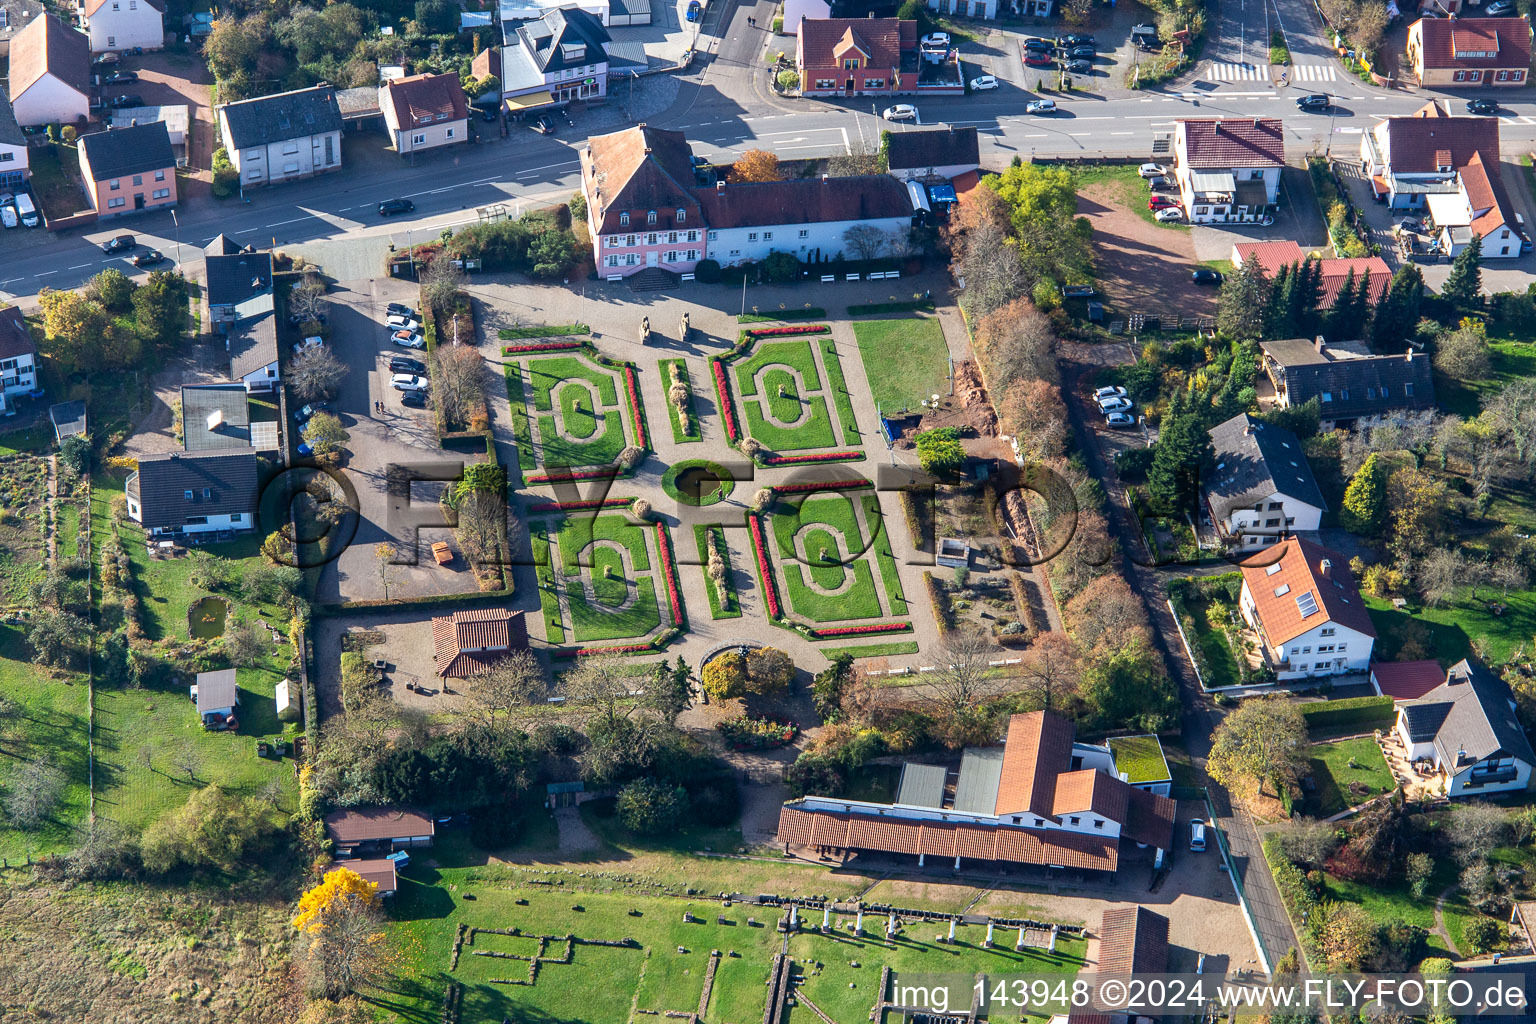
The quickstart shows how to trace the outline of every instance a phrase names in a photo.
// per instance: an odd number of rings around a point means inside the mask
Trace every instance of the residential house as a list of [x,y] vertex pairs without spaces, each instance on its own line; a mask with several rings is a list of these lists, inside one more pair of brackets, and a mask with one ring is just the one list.
[[345,858],[375,852],[389,852],[399,849],[431,847],[435,834],[435,821],[429,816],[392,807],[372,807],[332,811],[323,818],[328,836],[334,844],[337,856]]
[[467,142],[469,135],[467,102],[457,73],[420,74],[387,81],[380,88],[379,104],[382,110],[387,131],[398,153],[404,155]]
[[9,56],[11,43],[15,36],[34,19],[40,16],[45,10],[44,6],[36,0],[0,0],[0,58]]
[[686,274],[706,257],[727,266],[762,259],[772,251],[790,252],[806,263],[830,259],[847,252],[846,231],[857,224],[882,230],[899,248],[899,237],[912,223],[913,205],[901,183],[886,175],[700,186],[694,183],[692,151],[682,133],[642,126],[590,139],[580,155],[591,236],[596,239],[600,273],[614,279],[652,268]]
[[504,37],[521,23],[540,19],[557,9],[568,8],[578,9],[599,20],[604,26],[608,25],[611,11],[611,0],[498,0],[498,19],[502,25]]
[[204,385],[184,385],[181,390],[183,450],[190,452],[213,451],[272,451],[278,448],[278,423],[274,420],[251,422],[249,394],[244,383],[230,382]]
[[364,881],[373,885],[377,896],[384,898],[394,895],[398,888],[397,866],[395,860],[388,857],[347,860],[344,866],[361,876]]
[[[913,222],[913,201],[901,183],[886,175],[833,178],[826,177],[753,183],[718,183],[713,187],[692,190],[702,209],[707,235],[705,252],[724,267],[764,260],[772,251],[788,252],[806,264],[843,257],[862,258],[848,245],[847,232],[857,226],[881,232],[881,248],[872,255],[907,254],[906,239]],[[620,256],[608,253],[600,272],[612,274]]]
[[165,123],[158,121],[81,136],[78,143],[79,161],[83,182],[93,208],[101,218],[174,207],[177,203],[176,159]]
[[1408,348],[1402,355],[1377,355],[1359,342],[1328,343],[1320,336],[1316,338],[1261,341],[1262,368],[1275,390],[1275,404],[1282,407],[1298,406],[1317,398],[1324,430],[1351,425],[1358,419],[1406,411],[1419,411],[1435,408],[1433,372],[1428,358]]
[[279,363],[272,283],[271,253],[242,249],[223,234],[215,237],[205,249],[205,298],[208,308],[208,321],[212,330],[224,336],[226,350],[230,358],[230,379],[242,381],[247,391],[270,391],[279,383]]
[[1481,255],[1485,258],[1514,258],[1520,256],[1522,243],[1519,218],[1503,181],[1500,162],[1500,126],[1496,117],[1454,117],[1448,107],[1432,101],[1410,116],[1385,118],[1362,134],[1361,159],[1377,199],[1384,198],[1390,209],[1428,214],[1426,229],[1432,232],[1440,249],[1452,257],[1470,244],[1474,235],[1482,240]]
[[258,482],[258,461],[254,451],[171,452],[139,457],[137,470],[128,476],[125,486],[129,516],[154,537],[249,530],[255,527]]
[[802,19],[796,43],[796,62],[803,96],[891,96],[923,93],[937,95],[961,94],[964,90],[957,55],[952,51],[940,61],[925,60],[918,49],[917,22],[892,18]]
[[119,51],[135,49],[156,50],[163,48],[165,39],[164,0],[76,0],[80,27],[88,33],[92,52]]
[[887,173],[901,181],[918,181],[926,183],[952,179],[980,169],[978,130],[973,126],[958,128],[952,126],[938,129],[891,132],[885,143],[887,154]]
[[[989,20],[997,18],[999,11],[999,0],[927,0],[927,7],[943,16],[955,16]],[[1023,0],[1029,14],[1039,17],[1045,17],[1050,15],[1054,0]],[[1021,5],[1015,0],[1004,10],[1015,14],[1015,9]]]
[[1425,659],[1405,662],[1374,663],[1370,670],[1370,682],[1378,695],[1391,697],[1397,703],[1415,700],[1422,697],[1444,683],[1446,674],[1436,659]]
[[1464,659],[1450,668],[1442,684],[1418,699],[1399,704],[1394,732],[1412,761],[1429,761],[1439,776],[1439,790],[1447,797],[1478,796],[1526,789],[1536,757],[1517,716],[1515,703],[1508,685],[1481,664]]
[[965,749],[957,768],[940,765],[907,764],[894,803],[809,795],[783,805],[777,835],[787,851],[792,845],[845,856],[862,852],[913,855],[922,866],[930,855],[959,870],[966,857],[989,868],[1016,863],[1112,873],[1119,868],[1122,854],[1138,846],[1152,847],[1154,864],[1160,865],[1172,841],[1175,810],[1174,800],[1131,785],[1116,776],[1114,758],[1108,748],[1076,743],[1074,723],[1053,713],[1040,711],[1011,716],[1003,747]]
[[474,73],[480,77],[494,73],[501,81],[502,95],[509,113],[517,114],[576,100],[599,100],[607,96],[610,67],[608,48],[612,38],[602,19],[579,7],[565,7],[545,12],[539,18],[504,24],[504,46],[489,48],[475,58]]
[[0,188],[14,190],[23,187],[30,178],[30,172],[27,140],[16,119],[10,103],[4,96],[0,96]]
[[54,427],[57,441],[61,443],[67,437],[87,433],[87,415],[86,404],[82,399],[51,405],[49,411],[50,420]]
[[473,609],[433,618],[431,629],[435,652],[435,664],[438,675],[446,679],[463,678],[486,671],[514,652],[527,647],[527,631],[523,612],[504,609]]
[[1174,173],[1187,217],[1195,223],[1260,223],[1273,216],[1278,199],[1281,174],[1285,161],[1282,122],[1277,118],[1180,119],[1176,122],[1173,141]]
[[1282,268],[1298,265],[1307,259],[1316,259],[1321,271],[1318,306],[1322,310],[1332,309],[1343,287],[1353,276],[1354,287],[1367,286],[1369,304],[1373,307],[1379,303],[1390,283],[1391,269],[1380,256],[1357,258],[1329,258],[1306,252],[1294,241],[1273,242],[1240,242],[1233,245],[1232,259],[1235,266],[1243,266],[1250,255],[1256,256],[1261,271],[1266,279],[1273,280]]
[[782,32],[788,35],[797,35],[802,19],[826,19],[831,17],[831,7],[827,0],[785,0],[782,15],[783,19]]
[[34,339],[19,306],[0,307],[0,414],[8,416],[16,414],[15,398],[29,393],[37,388],[37,350]]
[[217,108],[221,142],[244,187],[283,182],[340,170],[342,165],[341,134],[343,124],[334,89],[327,84],[225,104]]
[[1218,532],[1239,549],[1259,550],[1295,532],[1318,530],[1326,504],[1309,466],[1299,439],[1290,430],[1267,424],[1248,413],[1242,413],[1210,429],[1215,469],[1205,487],[1205,501]]
[[1531,58],[1531,31],[1528,16],[1516,17],[1482,17],[1422,18],[1409,25],[1406,49],[1409,64],[1420,87],[1437,88],[1460,86],[1496,86],[1519,87],[1526,84]]
[[239,727],[234,713],[238,704],[237,673],[235,668],[198,673],[189,694],[196,705],[197,712],[205,729],[220,730]]
[[1363,672],[1368,670],[1377,633],[1344,556],[1294,536],[1249,558],[1241,567],[1243,580],[1238,604],[1244,620],[1259,633],[1261,654],[1280,680]]
[[84,34],[66,25],[51,12],[35,18],[13,37],[10,51],[8,93],[16,120],[22,126],[83,122],[87,119],[90,105],[90,43]]

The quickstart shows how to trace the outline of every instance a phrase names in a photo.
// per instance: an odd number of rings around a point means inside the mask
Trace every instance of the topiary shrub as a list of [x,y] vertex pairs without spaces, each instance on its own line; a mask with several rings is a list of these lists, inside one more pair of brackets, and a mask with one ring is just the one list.
[[721,267],[718,261],[706,258],[697,262],[694,271],[696,280],[705,283],[718,283],[721,279]]

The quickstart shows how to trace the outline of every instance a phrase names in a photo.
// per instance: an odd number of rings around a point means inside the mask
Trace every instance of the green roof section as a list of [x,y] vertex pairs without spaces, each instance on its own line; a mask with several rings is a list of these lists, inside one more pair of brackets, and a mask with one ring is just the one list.
[[1124,774],[1128,783],[1134,785],[1171,781],[1171,774],[1160,743],[1156,735],[1143,735],[1112,738],[1107,742],[1114,757],[1117,771]]

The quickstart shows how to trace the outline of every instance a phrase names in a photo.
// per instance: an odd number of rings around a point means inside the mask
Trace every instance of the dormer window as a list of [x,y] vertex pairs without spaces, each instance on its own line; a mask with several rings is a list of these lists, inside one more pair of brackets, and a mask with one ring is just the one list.
[[843,69],[848,70],[857,70],[860,66],[860,62],[858,58],[845,58],[843,61]]
[[654,210],[650,210],[647,215],[647,222],[648,226],[654,226],[657,222],[657,212]]
[[619,216],[619,222],[621,226],[628,226],[630,218],[628,212],[621,212]]
[[676,212],[676,222],[679,224],[685,223],[686,219],[686,211],[680,207]]

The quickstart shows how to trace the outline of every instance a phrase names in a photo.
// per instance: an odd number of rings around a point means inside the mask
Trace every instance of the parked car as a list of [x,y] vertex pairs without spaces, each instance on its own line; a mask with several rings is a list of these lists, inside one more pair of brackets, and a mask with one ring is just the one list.
[[1095,45],[1096,41],[1092,34],[1070,33],[1060,37],[1059,41],[1062,45],[1069,46]]
[[107,85],[132,82],[137,82],[139,79],[137,72],[129,70],[123,70],[107,74],[102,80],[103,85]]
[[1153,214],[1156,220],[1163,223],[1170,223],[1183,221],[1185,217],[1182,209],[1177,207],[1170,207],[1158,210]]
[[296,447],[296,453],[301,457],[309,457],[314,454],[312,446],[307,442],[301,442]]
[[1077,59],[1067,61],[1064,66],[1067,72],[1077,74],[1088,74],[1093,70],[1093,66],[1090,61]]
[[530,123],[530,128],[536,132],[545,135],[554,135],[556,130],[555,122],[547,115],[539,115],[534,121]]
[[110,255],[129,251],[137,247],[135,236],[128,234],[123,234],[114,237],[101,245],[102,251]]
[[137,94],[122,94],[111,99],[107,105],[115,109],[143,106],[143,100],[141,96]]
[[1148,162],[1141,165],[1138,169],[1139,175],[1144,179],[1151,179],[1165,176],[1167,173],[1167,168],[1160,164]]
[[1099,400],[1099,406],[1102,413],[1107,414],[1114,412],[1125,412],[1133,408],[1134,403],[1129,398],[1122,396],[1116,396]]
[[414,204],[411,200],[400,198],[387,200],[380,203],[378,207],[378,215],[387,217],[415,211]]
[[7,229],[16,228],[19,224],[19,217],[14,207],[11,203],[0,204],[0,225]]
[[427,369],[424,363],[412,358],[401,355],[392,355],[389,361],[389,369],[391,373],[410,373],[420,375],[425,375]]
[[1224,276],[1220,272],[1210,268],[1197,268],[1192,271],[1192,280],[1195,285],[1211,285],[1220,286],[1224,280]]
[[291,313],[288,317],[288,324],[296,326],[307,323],[315,323],[323,325],[329,322],[325,313],[313,313],[309,314],[297,313]]
[[1517,14],[1517,7],[1513,0],[1496,0],[1485,8],[1484,15],[1490,17],[1502,17]]
[[1521,254],[1530,253],[1535,247],[1531,239],[1527,234],[1521,233]]
[[1159,176],[1147,179],[1148,188],[1154,192],[1173,192],[1178,190],[1177,184],[1172,178],[1165,176]]
[[410,306],[400,303],[392,303],[387,304],[386,311],[387,315],[394,316],[398,315],[410,317],[415,317],[415,310]]
[[398,331],[402,330],[420,334],[421,328],[420,322],[415,319],[403,316],[390,316],[387,321],[387,326],[393,330]]
[[1497,115],[1498,105],[1497,101],[1486,98],[1478,98],[1467,102],[1467,110],[1469,114],[1487,116]]
[[1128,428],[1134,426],[1136,422],[1135,417],[1129,414],[1120,412],[1106,414],[1105,419],[1106,423],[1109,427],[1119,429]]
[[1054,66],[1054,61],[1052,57],[1047,54],[1033,51],[1026,51],[1022,62],[1027,66],[1032,67],[1043,67],[1048,68]]
[[415,349],[421,349],[425,347],[424,337],[419,333],[403,330],[392,332],[390,339],[393,344],[404,347]]
[[1190,820],[1190,840],[1189,847],[1192,852],[1204,852],[1206,848],[1206,822],[1198,817]]
[[1026,114],[1037,115],[1047,115],[1057,113],[1058,109],[1056,102],[1052,100],[1035,100],[1026,104]]
[[911,121],[916,122],[918,118],[918,112],[914,105],[908,104],[897,104],[884,110],[881,117],[888,121]]
[[1164,195],[1153,195],[1148,202],[1148,209],[1154,212],[1165,209],[1176,208],[1180,205],[1178,200],[1172,196]]
[[1127,393],[1126,388],[1119,386],[1105,386],[1097,389],[1093,392],[1093,397],[1096,402],[1101,402],[1105,400],[1120,397],[1126,397]]
[[428,407],[429,403],[428,395],[426,391],[406,391],[401,393],[400,400],[402,405],[410,407],[423,408]]
[[1053,44],[1048,40],[1037,37],[1029,37],[1024,40],[1022,45],[1025,51],[1032,51],[1036,52],[1049,53],[1053,52],[1054,48]]
[[292,350],[296,356],[307,350],[315,348],[323,348],[324,342],[322,338],[318,336],[309,336],[292,345]]
[[1397,229],[1401,232],[1416,234],[1422,233],[1424,229],[1424,225],[1422,220],[1418,218],[1405,218],[1397,223]]
[[1326,94],[1319,93],[1300,96],[1296,101],[1297,108],[1302,111],[1326,111],[1332,108],[1332,97]]
[[96,67],[100,67],[118,64],[120,59],[118,54],[114,52],[108,52],[97,55],[91,59],[91,66]]
[[430,386],[427,378],[411,374],[394,374],[391,379],[391,387],[400,391],[424,391]]
[[318,401],[301,407],[293,414],[295,419],[301,424],[306,422],[318,412],[329,410],[330,406],[328,402],[322,401]]
[[1076,59],[1080,59],[1093,60],[1097,55],[1097,49],[1093,46],[1072,46],[1067,51],[1067,56]]
[[920,45],[925,48],[941,47],[947,49],[951,46],[951,36],[946,32],[940,31],[931,33],[922,37],[920,41]]
[[973,91],[979,91],[992,90],[998,88],[999,84],[996,78],[991,75],[983,75],[971,80],[970,87]]
[[136,254],[130,258],[131,264],[136,267],[141,267],[151,266],[169,260],[159,250],[151,249]]

